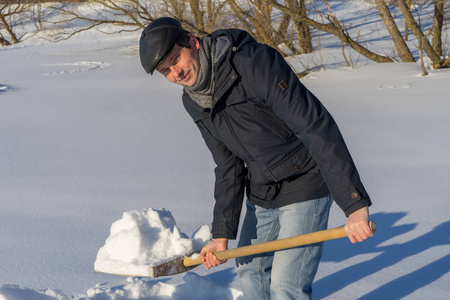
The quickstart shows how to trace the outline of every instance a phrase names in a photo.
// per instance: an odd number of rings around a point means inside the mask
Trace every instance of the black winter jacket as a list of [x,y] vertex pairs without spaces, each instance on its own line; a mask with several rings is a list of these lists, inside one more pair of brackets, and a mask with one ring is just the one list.
[[275,50],[266,45],[258,43],[245,31],[231,29],[217,31],[209,35],[218,40],[215,60],[215,92],[213,96],[213,105],[211,109],[205,109],[197,105],[185,91],[183,97],[184,106],[197,125],[216,163],[215,204],[212,231],[213,238],[236,238],[241,210],[245,190],[250,201],[265,208],[275,208],[289,204],[313,199],[331,194],[337,203],[347,216],[358,209],[372,204],[362,184],[355,166],[335,121],[316,97],[302,84],[281,55]]

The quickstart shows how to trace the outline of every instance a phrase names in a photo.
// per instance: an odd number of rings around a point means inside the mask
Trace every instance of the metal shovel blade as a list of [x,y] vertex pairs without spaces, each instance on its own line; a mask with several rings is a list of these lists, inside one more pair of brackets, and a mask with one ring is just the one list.
[[201,264],[201,263],[194,265],[189,266],[185,266],[184,261],[187,257],[180,257],[173,260],[169,261],[166,262],[156,266],[152,266],[148,267],[150,276],[152,277],[169,276],[178,274],[183,273],[195,268]]

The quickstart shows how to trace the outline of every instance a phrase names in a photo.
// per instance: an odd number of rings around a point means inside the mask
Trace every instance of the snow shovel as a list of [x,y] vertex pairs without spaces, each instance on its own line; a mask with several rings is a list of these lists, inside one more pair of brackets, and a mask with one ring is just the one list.
[[[220,251],[214,253],[218,260],[225,260],[240,257],[286,249],[311,244],[347,237],[347,236],[344,226],[336,228],[330,229],[292,237],[273,241],[226,250]],[[203,263],[201,258],[182,257],[163,263],[157,266],[153,266],[149,267],[149,273],[151,277],[169,276],[185,272],[190,270]],[[376,223],[370,220],[369,225],[372,232],[376,231]]]

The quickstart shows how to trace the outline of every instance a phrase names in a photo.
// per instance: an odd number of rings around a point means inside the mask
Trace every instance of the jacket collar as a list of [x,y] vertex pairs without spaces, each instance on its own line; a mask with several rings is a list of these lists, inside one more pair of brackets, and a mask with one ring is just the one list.
[[239,75],[235,70],[233,66],[233,57],[246,43],[256,42],[254,38],[247,32],[239,29],[226,29],[213,32],[210,36],[217,40],[215,64],[215,90],[213,98],[213,102],[211,111],[213,112],[218,103],[226,92],[231,88],[239,77]]
[[239,77],[239,75],[233,67],[233,57],[245,44],[249,43],[256,42],[254,38],[247,32],[239,29],[222,29],[214,32],[208,36],[217,39],[216,48],[216,54],[214,62],[215,74],[215,91],[213,97],[213,101],[211,110],[207,108],[203,108],[198,105],[191,99],[189,105],[196,110],[208,112],[209,110],[213,112],[223,97],[223,96],[234,84]]

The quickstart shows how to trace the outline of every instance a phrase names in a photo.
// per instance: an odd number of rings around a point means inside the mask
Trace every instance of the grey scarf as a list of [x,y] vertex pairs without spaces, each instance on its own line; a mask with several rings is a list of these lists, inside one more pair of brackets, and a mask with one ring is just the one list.
[[214,92],[214,61],[216,49],[216,40],[210,37],[205,37],[200,41],[199,58],[200,63],[200,67],[196,83],[191,87],[185,86],[185,90],[195,102],[199,105],[204,108],[212,108],[212,96]]

